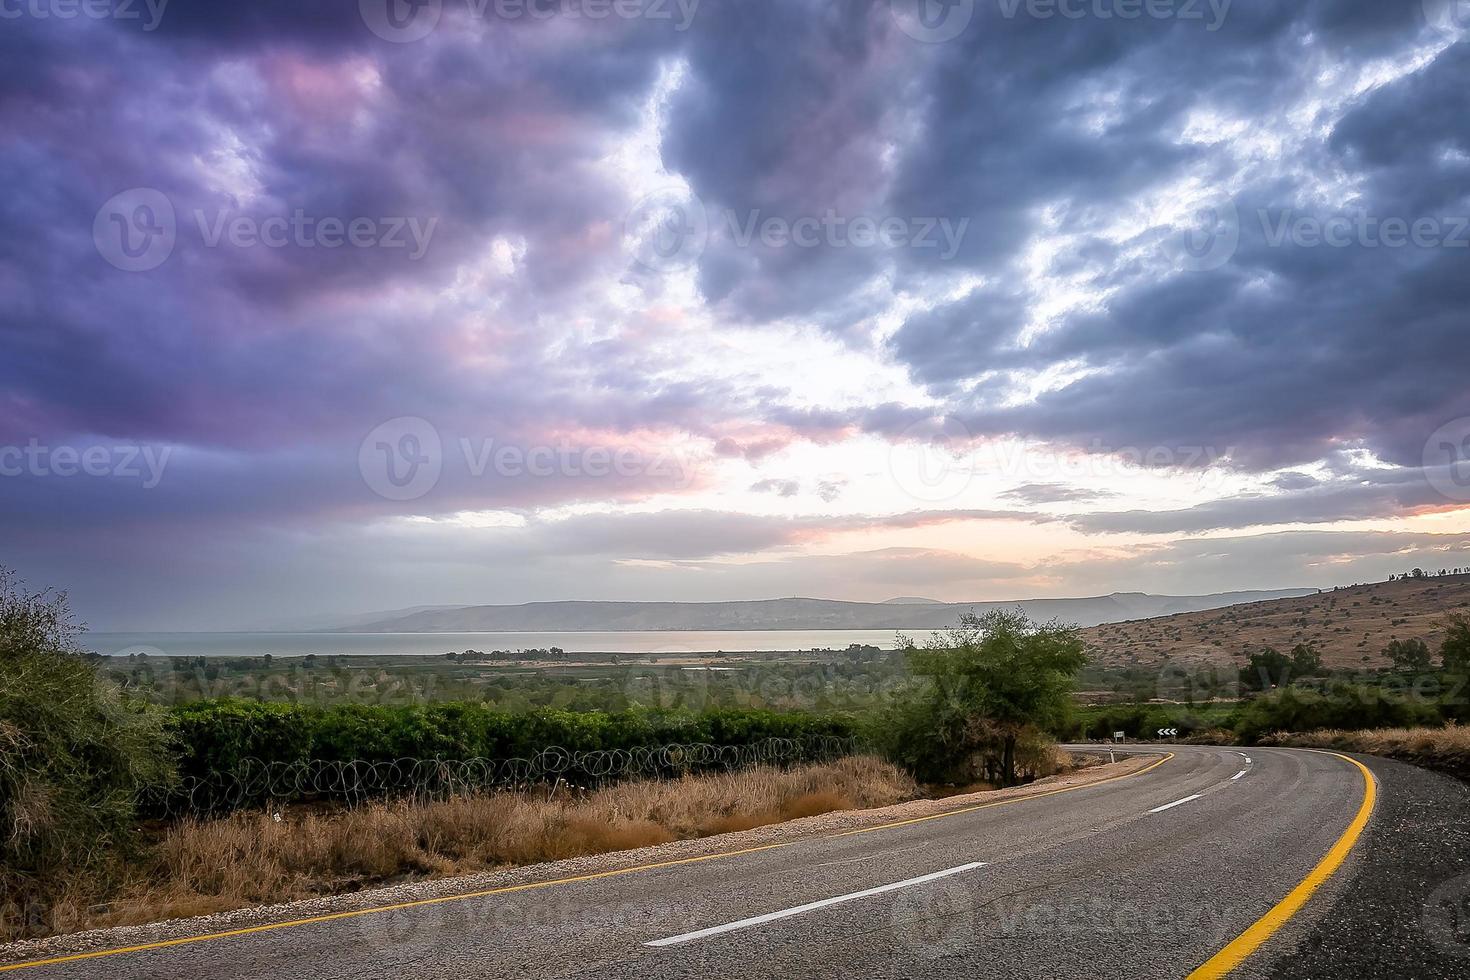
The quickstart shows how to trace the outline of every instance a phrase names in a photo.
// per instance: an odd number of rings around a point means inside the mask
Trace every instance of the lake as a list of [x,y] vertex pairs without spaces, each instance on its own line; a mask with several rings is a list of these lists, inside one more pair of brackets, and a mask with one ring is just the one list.
[[100,654],[125,656],[134,652],[155,656],[297,656],[408,655],[441,656],[450,651],[546,649],[554,646],[573,653],[663,654],[729,652],[771,652],[845,648],[854,643],[889,649],[896,648],[896,630],[767,630],[697,631],[480,632],[434,633],[211,632],[85,633],[81,646]]

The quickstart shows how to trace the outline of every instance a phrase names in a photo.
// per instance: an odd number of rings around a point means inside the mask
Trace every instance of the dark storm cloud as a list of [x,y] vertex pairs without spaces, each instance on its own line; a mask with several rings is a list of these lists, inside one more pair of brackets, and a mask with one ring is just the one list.
[[[214,446],[300,445],[348,436],[396,413],[465,415],[512,427],[545,413],[549,377],[536,316],[556,317],[589,277],[622,261],[603,229],[626,208],[626,195],[598,165],[610,137],[626,129],[658,68],[655,51],[670,42],[668,30],[591,41],[573,58],[533,33],[491,23],[483,34],[442,30],[418,44],[390,45],[364,30],[354,4],[223,5],[213,10],[169,8],[173,33],[134,35],[94,21],[6,21],[5,50],[34,71],[5,73],[0,115],[11,135],[0,142],[0,163],[12,190],[0,207],[0,336],[10,354],[0,364],[4,435],[16,439],[97,432]],[[166,196],[177,216],[178,242],[160,268],[133,274],[107,265],[93,241],[93,218],[110,195],[129,187],[152,187]],[[292,243],[279,248],[212,238],[226,222],[288,220],[299,212],[309,218],[369,219],[410,246],[371,248]],[[515,283],[504,286],[487,318],[477,289],[426,308],[409,290],[447,290],[464,265],[477,266],[502,235],[524,249]],[[599,386],[632,425],[659,420],[663,407],[640,412],[626,376]],[[462,369],[461,352],[491,360],[504,374]],[[578,414],[563,393],[552,419]],[[558,352],[557,365],[578,360],[576,346]],[[614,375],[618,362],[599,351],[599,362]],[[462,321],[485,316],[467,337]]]
[[[570,575],[603,576],[617,558],[692,561],[809,541],[833,530],[910,528],[942,520],[1047,520],[1010,510],[778,521],[720,512],[539,526],[538,507],[626,502],[671,491],[663,477],[482,479],[458,463],[421,499],[387,502],[365,485],[356,454],[367,431],[396,415],[431,419],[453,455],[459,439],[648,449],[691,436],[716,457],[760,463],[803,439],[825,445],[862,432],[901,442],[929,438],[915,424],[949,414],[975,439],[1010,434],[1094,453],[1124,447],[1202,447],[1254,470],[1328,461],[1321,485],[1287,474],[1273,493],[1166,514],[1106,512],[1075,519],[1084,530],[1174,533],[1292,522],[1384,517],[1442,504],[1411,479],[1384,480],[1342,453],[1361,444],[1398,467],[1416,467],[1433,429],[1470,411],[1464,352],[1470,249],[1275,245],[1269,226],[1291,216],[1451,217],[1470,215],[1470,45],[1456,44],[1401,77],[1364,89],[1344,111],[1291,123],[1327,131],[1274,165],[1238,173],[1240,132],[1184,139],[1201,118],[1271,119],[1323,73],[1405,62],[1440,42],[1415,3],[1345,0],[1233,5],[1217,31],[1192,22],[1010,17],[990,2],[953,42],[924,45],[899,30],[886,2],[704,0],[687,33],[660,22],[500,22],[451,0],[438,27],[421,41],[395,45],[368,31],[355,1],[170,2],[155,31],[121,20],[5,19],[0,51],[0,446],[141,443],[178,452],[159,486],[21,476],[0,479],[0,529],[7,544],[63,582],[104,552],[55,546],[82,539],[152,556],[130,565],[137,601],[170,552],[203,535],[221,550],[190,557],[189,577],[207,579],[232,551],[249,553],[257,580],[271,577],[248,537],[264,526],[287,538],[316,520],[365,529],[374,517],[496,509],[527,517],[534,530],[504,535],[506,553],[555,555],[525,580],[553,590]],[[791,317],[904,367],[929,401],[825,404],[762,378],[699,375],[702,338],[687,322],[760,326]],[[667,281],[629,272],[621,225],[635,197],[619,150],[641,126],[658,81],[674,78],[645,169],[688,184],[717,226],[692,272],[703,307],[660,321],[652,308],[681,305]],[[1228,263],[1183,273],[1156,258],[1179,229],[1150,226],[1123,243],[1103,235],[1135,200],[1189,177],[1228,192],[1241,217],[1241,244]],[[954,249],[740,244],[729,224],[828,216],[968,222]],[[208,244],[209,229],[239,218],[255,226],[299,211],[311,217],[433,223],[423,249]],[[178,243],[157,269],[129,273],[105,261],[92,232],[100,208],[114,193],[154,188],[177,213]],[[1095,301],[1050,318],[1046,286],[1063,278]],[[1030,244],[1043,230],[1075,243],[1036,278]],[[740,478],[780,493],[791,479],[830,502],[839,482],[760,474]],[[1034,485],[1009,492],[1020,507],[1097,498]],[[435,569],[449,578],[501,552],[451,552]],[[345,529],[312,560],[364,554]],[[1015,395],[1050,371],[1073,379],[1032,398]],[[696,449],[687,490],[711,473]],[[919,307],[891,332],[896,298]],[[913,583],[944,564],[917,556]]]
[[1131,555],[1090,558],[1068,565],[1069,580],[1086,591],[1100,591],[1122,579],[1146,591],[1168,594],[1189,594],[1234,589],[1319,587],[1384,580],[1390,573],[1399,573],[1416,566],[1432,568],[1463,566],[1470,558],[1470,535],[1377,531],[1291,531],[1257,535],[1187,539],[1138,548]]
[[[1425,25],[1381,4],[1314,4],[1263,11],[1237,7],[1215,33],[1190,23],[1012,19],[981,3],[974,26],[952,44],[920,45],[898,31],[884,4],[708,4],[685,36],[658,25],[614,24],[544,43],[552,29],[487,21],[461,31],[469,10],[447,9],[445,26],[420,43],[391,45],[372,35],[350,4],[175,4],[155,32],[142,36],[104,24],[20,22],[6,50],[35,74],[7,76],[3,117],[27,135],[0,148],[4,164],[21,182],[4,207],[0,249],[13,267],[1,329],[16,354],[0,381],[26,411],[20,434],[42,427],[238,442],[225,427],[242,418],[258,439],[285,419],[250,409],[263,391],[309,431],[329,422],[354,391],[404,391],[426,402],[467,400],[447,362],[444,320],[471,310],[389,311],[349,298],[388,293],[396,282],[441,285],[504,234],[525,243],[524,272],[504,302],[512,322],[531,309],[548,310],[618,255],[588,236],[620,216],[625,197],[596,165],[609,135],[628,129],[666,56],[684,58],[686,76],[668,108],[662,157],[711,208],[785,218],[836,213],[973,218],[957,269],[1005,269],[1030,233],[1038,204],[1060,201],[1065,224],[1083,228],[1121,196],[1167,178],[1208,153],[1177,141],[1187,111],[1202,105],[1272,103],[1297,80],[1306,40],[1360,57],[1394,51]],[[1376,256],[1257,254],[1247,245],[1235,266],[1176,282],[1110,267],[1105,249],[1088,261],[1123,287],[1103,313],[1073,318],[1023,351],[1009,346],[1035,298],[995,287],[909,320],[890,350],[979,430],[1111,443],[1204,441],[1250,460],[1319,452],[1343,411],[1293,374],[1323,356],[1353,359],[1338,387],[1353,392],[1390,341],[1369,334],[1391,309],[1426,348],[1422,364],[1448,371],[1456,269],[1428,261],[1407,281],[1368,297],[1338,290],[1339,281],[1363,283]],[[859,287],[884,267],[900,277],[932,266],[921,251],[741,248],[714,241],[700,269],[708,300],[756,320],[800,310],[844,332],[872,309]],[[1370,97],[1334,133],[1331,152],[1363,169],[1374,152],[1397,152],[1377,167],[1425,195],[1414,163],[1454,134],[1462,92],[1454,54]],[[437,224],[420,262],[383,249],[198,249],[193,211],[263,219],[297,207],[311,214],[417,217]],[[178,253],[160,270],[129,278],[97,261],[88,221],[108,193],[129,186],[158,186],[183,218]],[[964,403],[963,390],[982,373],[1039,367],[1079,357],[1103,371],[1030,404],[1000,411]],[[1374,387],[1412,403],[1371,423],[1398,428],[1399,457],[1447,410],[1433,380],[1405,400],[1402,378],[1378,376]],[[242,205],[220,186],[220,165],[247,166],[260,198]],[[507,326],[498,355],[535,366],[519,322]],[[1402,140],[1373,137],[1428,107],[1434,111]],[[1106,94],[1111,114],[1100,131],[1083,124],[1089,101]],[[1266,297],[1248,295],[1251,277],[1265,271],[1285,283]],[[230,146],[222,131],[244,142],[243,161],[209,160]],[[787,412],[778,393],[765,407],[773,418]]]
[[1113,491],[1056,484],[1026,484],[1004,492],[1000,496],[1005,499],[1013,500],[1021,503],[1038,504],[1088,502],[1117,496]]
[[[953,397],[956,415],[980,433],[1012,432],[1084,447],[1206,445],[1251,468],[1308,462],[1357,440],[1393,463],[1419,463],[1428,434],[1449,419],[1470,413],[1470,397],[1458,382],[1470,278],[1466,276],[1470,179],[1470,102],[1463,85],[1470,49],[1459,43],[1421,69],[1371,90],[1349,108],[1326,142],[1232,195],[1240,217],[1240,245],[1230,262],[1209,271],[1183,272],[1112,259],[1101,249],[1086,262],[1099,286],[1117,290],[1098,310],[1071,314],[1023,346],[1017,344],[1027,300],[990,288],[909,319],[893,338],[892,349],[931,390]],[[1127,45],[1122,33],[1088,32],[1094,48],[1063,48],[1046,68],[1070,64],[1079,70],[1042,78],[1016,99],[1042,121],[1038,137],[991,125],[973,135],[973,153],[1016,155],[1009,168],[979,166],[965,172],[999,178],[991,188],[1001,219],[980,222],[1005,236],[1029,201],[1058,200],[1070,220],[1104,212],[1117,195],[1199,162],[1200,147],[1185,153],[1174,140],[1191,106],[1282,105],[1302,68],[1302,43],[1349,64],[1427,35],[1416,5],[1319,4],[1264,14],[1236,7],[1226,28],[1207,40],[1174,28],[1167,51],[1142,29],[1143,44]],[[1363,212],[1377,220],[1433,218],[1449,240],[1439,247],[1388,248],[1367,239],[1336,248],[1274,237],[1284,220],[1355,219]],[[1057,98],[1073,97],[1095,71],[1113,72],[1124,108],[1114,129],[1068,153],[1047,144],[1045,134],[1065,125],[1066,114],[1039,110],[1049,82]],[[952,394],[954,381],[988,372],[1035,371],[1063,364],[1086,365],[1088,375],[1028,402],[995,408],[983,390],[968,398]],[[914,173],[916,187],[964,188],[939,172],[966,151],[950,129],[920,150],[937,161]],[[1323,203],[1313,181],[1354,181],[1362,193]],[[1152,98],[1129,98],[1128,81],[1147,77]],[[1127,165],[1115,167],[1105,154],[1120,142]],[[997,254],[1008,256],[1019,240],[1006,237]],[[1232,174],[1214,170],[1223,188]]]
[[1427,483],[1421,470],[1403,470],[1382,478],[1377,483],[1363,480],[1316,486],[1282,493],[1232,496],[1182,510],[1095,512],[1069,519],[1073,526],[1091,533],[1142,533],[1173,534],[1301,523],[1324,523],[1393,517],[1422,508],[1442,507],[1446,502],[1442,494]]
[[1289,491],[1306,489],[1317,486],[1320,481],[1309,474],[1292,471],[1288,471],[1279,475],[1272,480],[1272,484],[1280,489]]
[[792,479],[777,479],[772,478],[758,481],[750,486],[751,491],[759,493],[770,493],[783,497],[791,497],[800,492],[801,486],[799,481]]
[[919,511],[890,515],[852,515],[835,517],[813,514],[785,517],[704,510],[672,510],[655,512],[614,515],[598,513],[537,524],[527,533],[535,535],[538,548],[560,554],[593,554],[626,559],[667,559],[690,560],[756,552],[820,540],[839,532],[881,529],[910,529],[948,523],[1000,520],[1037,520],[1033,515],[1003,511]]

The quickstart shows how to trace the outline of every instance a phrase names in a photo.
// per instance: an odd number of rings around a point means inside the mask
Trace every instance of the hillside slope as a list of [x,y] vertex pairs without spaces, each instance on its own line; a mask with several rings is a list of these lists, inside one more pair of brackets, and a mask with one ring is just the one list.
[[1238,662],[1247,651],[1269,646],[1285,651],[1299,643],[1313,643],[1329,666],[1341,668],[1381,665],[1383,647],[1393,639],[1422,638],[1437,652],[1439,640],[1437,623],[1447,612],[1470,612],[1470,575],[1448,575],[1421,579],[1351,586],[1305,596],[1272,599],[1218,609],[1094,626],[1083,633],[1093,662],[1106,666],[1149,665],[1163,662],[1225,664]]
[[415,613],[341,625],[337,631],[366,632],[583,631],[674,630],[862,629],[929,630],[955,625],[961,612],[1001,608],[1020,608],[1039,621],[1056,618],[1081,627],[1185,611],[1212,609],[1230,604],[1304,593],[1309,589],[1272,592],[1243,592],[1196,596],[1157,596],[1140,593],[1120,593],[1099,597],[963,603],[870,603],[806,598],[713,602],[641,602],[565,601],[427,609]]

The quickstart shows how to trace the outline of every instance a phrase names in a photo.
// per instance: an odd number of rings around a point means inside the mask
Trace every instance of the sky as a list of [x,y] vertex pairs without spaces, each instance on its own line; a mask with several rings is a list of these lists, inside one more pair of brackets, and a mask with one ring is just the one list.
[[0,0],[0,560],[36,588],[59,587],[94,630],[226,629],[428,603],[924,596],[943,600],[1327,586],[1470,563],[1470,7],[1459,0],[366,0]]

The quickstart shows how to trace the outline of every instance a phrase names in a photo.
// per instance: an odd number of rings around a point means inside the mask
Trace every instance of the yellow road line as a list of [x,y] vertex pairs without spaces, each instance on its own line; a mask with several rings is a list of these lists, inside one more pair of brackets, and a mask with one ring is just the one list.
[[212,933],[177,938],[130,946],[0,965],[0,972],[5,972],[173,947],[380,913],[537,889],[731,857],[787,847],[797,844],[892,828],[1091,787],[1142,774],[1156,768],[1175,756],[1170,753],[1145,768],[1105,779],[971,807],[966,807],[924,817],[817,837],[800,839],[569,877],[327,914]]
[[184,945],[211,940],[233,937],[373,914],[495,895],[531,890],[550,886],[598,879],[647,870],[699,862],[789,846],[797,841],[764,845],[733,851],[674,860],[571,877],[504,887],[328,914],[231,930],[39,960],[0,965],[1,972]]
[[836,833],[829,837],[840,837],[861,834],[920,823],[955,815],[996,807],[1058,794],[1080,788],[1098,786],[1118,780],[1143,774],[1162,765],[1174,757],[1174,753],[1166,753],[1162,758],[1144,768],[1128,773],[1074,786],[1069,786],[1038,793],[947,811],[941,813],[894,822],[886,824]]
[[1353,820],[1327,853],[1305,878],[1284,898],[1234,940],[1189,975],[1187,980],[1212,980],[1226,975],[1236,968],[1292,918],[1343,863],[1368,822],[1376,800],[1376,782],[1370,770],[1356,759],[1336,752],[1322,752],[1349,762],[1360,771],[1364,784],[1363,799]]

